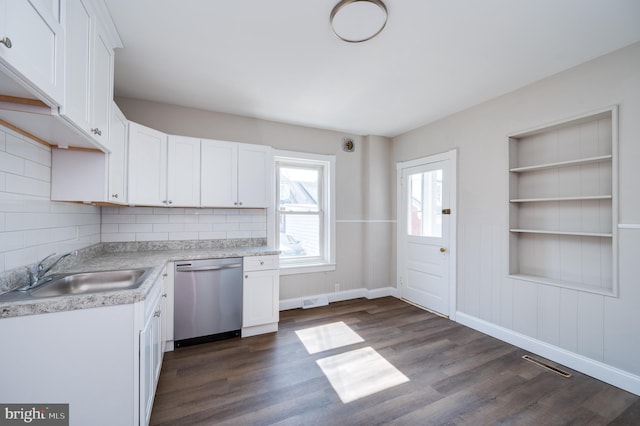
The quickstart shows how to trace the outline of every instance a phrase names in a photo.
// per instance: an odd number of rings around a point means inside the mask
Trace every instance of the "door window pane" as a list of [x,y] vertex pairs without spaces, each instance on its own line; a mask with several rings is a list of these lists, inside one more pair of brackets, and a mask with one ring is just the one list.
[[423,173],[413,174],[408,177],[408,226],[407,235],[429,237],[442,237],[442,169],[438,169]]

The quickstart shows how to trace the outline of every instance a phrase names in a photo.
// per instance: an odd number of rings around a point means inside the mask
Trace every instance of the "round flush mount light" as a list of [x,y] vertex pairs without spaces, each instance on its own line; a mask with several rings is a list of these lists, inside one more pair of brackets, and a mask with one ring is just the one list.
[[363,42],[371,39],[380,33],[386,25],[388,13],[385,4],[380,0],[341,0],[333,9],[330,15],[330,20],[334,33],[341,39],[346,42],[355,43]]

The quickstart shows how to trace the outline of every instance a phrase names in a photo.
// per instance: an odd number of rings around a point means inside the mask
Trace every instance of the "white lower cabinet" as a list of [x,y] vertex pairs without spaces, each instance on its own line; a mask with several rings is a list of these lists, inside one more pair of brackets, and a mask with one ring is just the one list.
[[148,425],[162,362],[162,326],[163,322],[162,297],[162,278],[160,276],[144,300],[137,303],[0,319],[0,334],[4,342],[0,367],[0,400],[4,403],[39,403],[44,402],[69,403],[70,421],[70,426],[95,425]]
[[140,381],[140,390],[139,395],[140,406],[139,410],[140,418],[140,425],[149,425],[157,383],[161,368],[163,355],[162,328],[163,299],[159,292],[148,307],[145,307],[145,322],[139,336],[140,358],[140,369],[139,373]]
[[279,311],[279,259],[277,255],[269,255],[267,256],[244,257],[243,296],[243,316],[242,337],[246,337],[271,332],[278,331]]

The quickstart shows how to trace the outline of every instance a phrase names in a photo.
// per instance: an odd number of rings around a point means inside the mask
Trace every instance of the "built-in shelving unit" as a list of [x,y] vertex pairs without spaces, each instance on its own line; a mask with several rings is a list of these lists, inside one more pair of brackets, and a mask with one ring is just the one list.
[[510,233],[509,250],[509,277],[616,296],[617,196],[617,107],[611,107],[594,113],[509,136],[509,229]]

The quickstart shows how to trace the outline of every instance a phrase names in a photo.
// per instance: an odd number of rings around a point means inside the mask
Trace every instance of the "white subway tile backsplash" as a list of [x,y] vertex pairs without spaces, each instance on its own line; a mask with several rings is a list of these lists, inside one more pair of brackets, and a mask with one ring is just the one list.
[[151,208],[113,207],[102,207],[102,242],[125,241],[191,240],[227,239],[232,238],[266,238],[266,210],[260,209],[207,209],[185,208]]
[[136,233],[136,237],[135,241],[164,241],[169,239],[168,233]]
[[20,232],[2,232],[0,235],[0,252],[4,252],[24,248],[25,236]]
[[166,214],[162,214],[158,215],[137,215],[136,218],[136,223],[148,223],[153,224],[164,223],[168,223],[168,215]]
[[135,233],[101,233],[101,242],[121,242],[136,241],[136,237]]
[[132,223],[136,223],[136,216],[129,214],[124,215],[102,214],[102,224],[113,224]]
[[184,224],[182,223],[174,223],[170,224],[155,224],[154,223],[152,232],[183,232],[184,230]]
[[198,233],[196,232],[170,232],[169,235],[169,240],[197,240],[198,238]]
[[223,223],[221,224],[213,224],[213,231],[235,231],[239,230],[239,224],[237,223]]
[[184,227],[184,230],[188,232],[203,232],[212,231],[212,224],[200,224],[196,223],[194,224],[190,223],[186,223]]
[[117,224],[104,224],[104,222],[101,226],[100,231],[101,234],[114,233],[118,233],[119,231],[119,225]]
[[0,169],[7,173],[23,175],[25,170],[25,161],[23,158],[4,152],[0,151]]
[[48,182],[8,173],[5,176],[5,191],[9,193],[29,195],[36,197],[40,197],[48,199],[50,198],[50,185]]
[[227,216],[223,215],[205,214],[203,215],[199,215],[198,218],[198,222],[201,223],[226,223],[227,219]]
[[26,159],[39,163],[48,167],[51,167],[51,149],[19,135],[7,133],[6,138],[6,152],[17,156]]
[[0,272],[35,263],[47,255],[55,252],[60,253],[82,248],[100,242],[100,207],[84,205],[50,202],[50,182],[51,150],[12,131],[0,126]]
[[141,232],[151,232],[153,231],[152,226],[152,224],[125,224],[123,223],[118,225],[118,232],[130,233]]
[[43,165],[33,162],[29,161],[25,161],[24,168],[24,175],[31,178],[36,179],[47,182],[50,182],[51,178],[51,169]]

